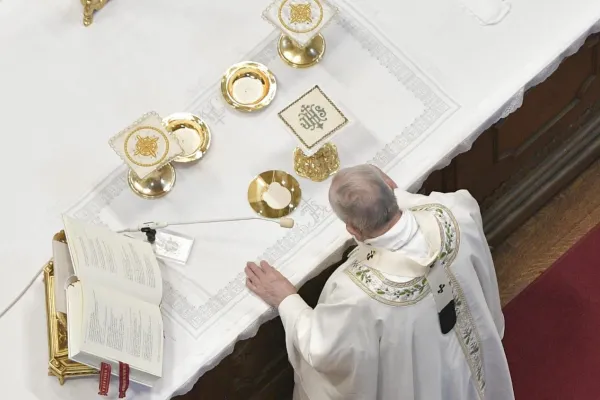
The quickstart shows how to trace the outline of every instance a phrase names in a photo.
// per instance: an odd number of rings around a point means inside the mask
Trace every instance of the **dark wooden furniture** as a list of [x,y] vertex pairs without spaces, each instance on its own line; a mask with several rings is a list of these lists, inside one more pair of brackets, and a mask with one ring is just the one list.
[[474,144],[471,150],[456,157],[448,167],[432,173],[422,188],[420,192],[441,191],[453,191],[467,188],[481,204],[486,232],[491,245],[497,244],[533,214],[568,183],[600,156],[600,34],[590,37],[578,52],[565,60],[555,72],[544,82],[526,92],[522,107],[481,134]]
[[[499,243],[588,166],[600,156],[600,34],[589,38],[579,52],[564,61],[555,73],[544,82],[528,91],[525,96],[523,106],[504,120],[498,122],[479,137],[469,152],[457,156],[448,167],[432,173],[421,189],[422,193],[468,189],[481,203],[486,233],[491,245]],[[290,400],[293,383],[292,371],[287,361],[283,330],[278,318],[263,325],[255,337],[237,344],[233,353],[201,378],[193,390],[179,400]],[[311,305],[315,304],[323,285],[338,263],[306,284],[300,293]]]

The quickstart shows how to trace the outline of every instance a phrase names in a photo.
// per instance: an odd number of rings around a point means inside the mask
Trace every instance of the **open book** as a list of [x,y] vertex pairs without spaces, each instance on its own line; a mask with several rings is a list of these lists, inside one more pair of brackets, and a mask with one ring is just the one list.
[[113,375],[118,374],[119,361],[130,365],[130,380],[150,387],[162,374],[163,338],[163,323],[159,306],[162,298],[162,281],[159,265],[150,244],[120,235],[106,228],[85,223],[65,216],[63,219],[72,268],[70,283],[66,289],[67,328],[69,359],[99,369],[102,362],[110,364]]

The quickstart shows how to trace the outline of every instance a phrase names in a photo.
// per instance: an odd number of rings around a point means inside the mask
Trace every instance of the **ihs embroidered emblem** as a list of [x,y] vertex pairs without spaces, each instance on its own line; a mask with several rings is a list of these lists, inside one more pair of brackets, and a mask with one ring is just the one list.
[[300,125],[305,129],[313,131],[316,128],[323,129],[324,125],[323,123],[327,121],[327,114],[326,110],[322,107],[314,104],[308,105],[302,105],[300,112],[298,115]]
[[134,155],[138,155],[156,158],[158,151],[158,137],[152,136],[146,136],[144,137],[137,134],[136,139],[135,150]]
[[311,4],[290,4],[290,23],[311,23],[312,21]]

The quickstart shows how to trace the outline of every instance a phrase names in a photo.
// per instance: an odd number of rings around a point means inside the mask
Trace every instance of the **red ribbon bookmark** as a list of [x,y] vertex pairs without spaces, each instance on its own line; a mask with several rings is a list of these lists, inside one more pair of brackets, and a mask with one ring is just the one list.
[[101,364],[99,383],[99,390],[98,394],[102,396],[107,396],[109,388],[110,383],[111,371],[111,365],[103,362]]
[[121,399],[126,397],[126,393],[129,386],[129,375],[130,369],[129,365],[121,362],[119,362],[119,398]]

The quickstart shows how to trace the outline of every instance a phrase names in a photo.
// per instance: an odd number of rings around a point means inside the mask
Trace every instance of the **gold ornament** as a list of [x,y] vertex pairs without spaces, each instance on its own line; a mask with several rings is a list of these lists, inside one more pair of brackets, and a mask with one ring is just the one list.
[[[124,154],[131,163],[141,167],[152,167],[161,165],[169,155],[170,145],[169,139],[164,131],[154,126],[147,126],[139,126],[132,131],[128,133],[124,141]],[[154,149],[156,154],[153,161],[149,162],[143,162],[136,157],[136,156],[140,155],[149,157],[152,156],[151,150]],[[164,143],[164,148],[162,154],[158,156],[158,140],[162,139]],[[156,144],[156,148],[146,139],[150,137],[153,138],[157,138]],[[141,136],[139,132],[149,130],[154,132],[151,133],[147,133],[148,136]],[[130,150],[130,141],[135,138],[136,142],[131,152]],[[143,141],[140,143],[140,137]],[[159,137],[153,135],[155,134]]]
[[311,4],[290,4],[290,23],[311,23],[312,21],[311,8]]
[[326,143],[314,154],[308,157],[300,148],[296,148],[294,152],[294,170],[298,175],[316,182],[320,182],[325,180],[340,169],[340,162],[337,149],[335,145],[331,143]]
[[139,155],[156,158],[158,151],[158,137],[152,136],[146,136],[144,137],[137,134],[136,139],[136,143],[135,148],[134,155]]
[[88,26],[92,24],[93,20],[94,12],[98,11],[104,7],[108,0],[81,0],[81,4],[84,6],[83,15],[83,20],[84,26]]

